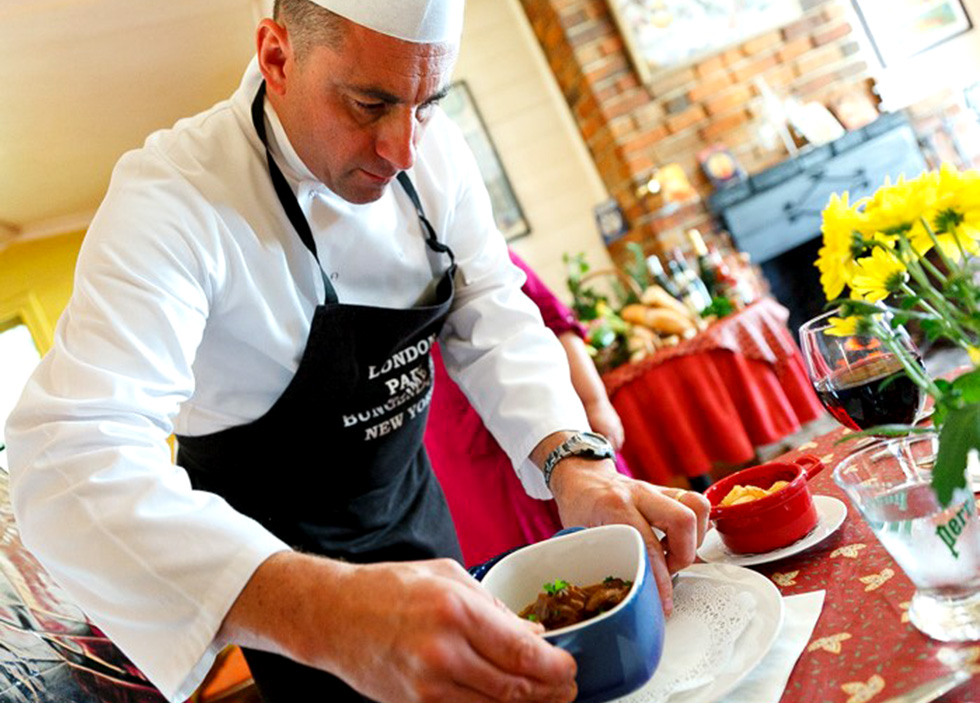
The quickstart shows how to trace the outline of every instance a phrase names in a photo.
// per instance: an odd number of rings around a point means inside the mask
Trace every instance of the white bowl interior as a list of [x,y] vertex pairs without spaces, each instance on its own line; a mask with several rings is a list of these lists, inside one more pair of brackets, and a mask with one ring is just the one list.
[[503,558],[488,571],[482,582],[483,586],[514,612],[518,613],[535,600],[545,584],[561,579],[578,586],[587,586],[597,583],[610,576],[632,581],[633,587],[628,597],[618,606],[599,617],[608,617],[620,609],[638,590],[645,571],[645,548],[640,534],[635,528],[625,525],[609,525],[586,529],[546,540],[523,548]]

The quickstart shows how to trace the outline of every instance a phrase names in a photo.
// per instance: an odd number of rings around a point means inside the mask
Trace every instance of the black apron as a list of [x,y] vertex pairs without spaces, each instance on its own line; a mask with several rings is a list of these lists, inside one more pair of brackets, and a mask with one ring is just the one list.
[[[357,563],[451,557],[463,562],[448,508],[425,454],[423,437],[433,379],[429,352],[453,301],[455,264],[451,250],[439,241],[406,174],[400,173],[397,179],[415,206],[428,247],[449,260],[448,269],[437,278],[434,302],[404,310],[341,304],[325,275],[325,302],[316,308],[303,357],[290,384],[268,412],[255,421],[204,436],[178,438],[178,464],[188,471],[194,488],[219,494],[239,511],[255,519],[296,549]],[[270,653],[245,650],[245,656],[263,698],[269,703],[295,701],[314,694],[323,701],[364,701],[362,697],[333,676]],[[265,147],[272,183],[292,225],[319,264],[313,235],[296,199],[268,149],[263,116],[264,84],[252,105],[253,124]]]

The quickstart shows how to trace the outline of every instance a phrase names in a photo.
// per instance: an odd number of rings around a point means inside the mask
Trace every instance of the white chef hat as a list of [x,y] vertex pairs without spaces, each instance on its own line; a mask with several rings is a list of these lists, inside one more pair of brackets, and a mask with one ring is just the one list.
[[311,0],[316,4],[349,20],[380,33],[410,42],[425,43],[458,42],[462,29],[464,0]]

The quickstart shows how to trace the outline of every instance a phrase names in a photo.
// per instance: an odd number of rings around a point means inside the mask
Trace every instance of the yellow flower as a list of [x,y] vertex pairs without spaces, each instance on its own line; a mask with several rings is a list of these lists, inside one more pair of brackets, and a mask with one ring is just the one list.
[[[934,210],[928,214],[928,221],[944,254],[955,261],[959,261],[963,251],[974,256],[980,251],[980,178],[975,171],[959,172],[952,166],[944,164],[936,176],[937,182],[936,200]],[[934,245],[924,228],[916,236],[914,246],[927,251]]]
[[863,216],[857,207],[849,205],[849,194],[845,191],[841,195],[833,194],[822,214],[823,247],[819,250],[816,265],[820,272],[820,279],[828,300],[836,299],[850,282],[855,270],[855,265],[853,253],[855,234],[865,225]]
[[851,282],[852,291],[855,297],[863,299],[869,302],[879,302],[891,294],[899,291],[908,278],[905,265],[889,250],[879,247],[874,247],[870,256],[859,259],[856,263],[858,269]]
[[[980,251],[980,241],[964,234],[954,232],[934,235],[944,256],[958,263],[961,258],[961,249],[970,255],[977,255]],[[934,246],[933,240],[923,228],[910,238],[910,244],[919,258],[929,252]]]
[[846,318],[836,317],[832,317],[828,319],[829,326],[825,334],[832,336],[854,336],[858,330],[858,325],[861,321],[860,317],[855,316]]
[[907,232],[923,227],[920,220],[924,217],[928,218],[935,209],[939,184],[939,175],[934,172],[928,172],[908,181],[901,177],[893,185],[887,180],[865,204],[864,213],[867,225],[874,231],[890,234],[902,231]]

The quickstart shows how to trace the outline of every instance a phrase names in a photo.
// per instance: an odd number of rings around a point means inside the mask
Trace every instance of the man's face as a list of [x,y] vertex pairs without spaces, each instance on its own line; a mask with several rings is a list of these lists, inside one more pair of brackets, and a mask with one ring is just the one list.
[[435,104],[445,94],[457,55],[456,44],[417,44],[398,40],[351,24],[343,41],[336,47],[314,46],[298,61],[285,63],[285,91],[274,103],[292,144],[307,167],[332,191],[351,203],[365,203],[377,200],[397,173],[413,167],[416,148]]

